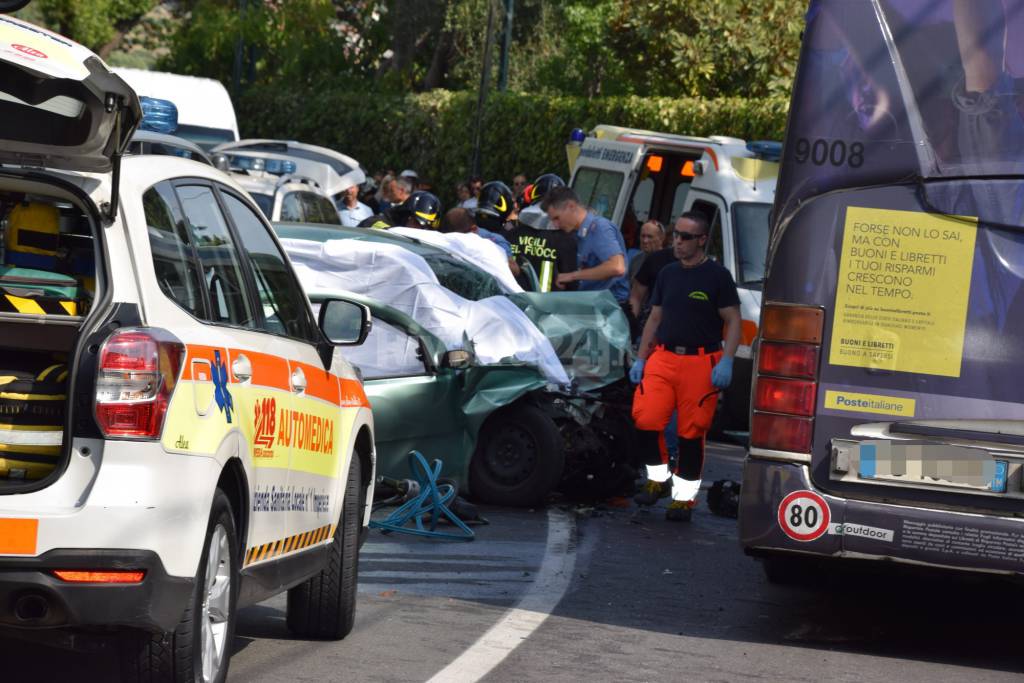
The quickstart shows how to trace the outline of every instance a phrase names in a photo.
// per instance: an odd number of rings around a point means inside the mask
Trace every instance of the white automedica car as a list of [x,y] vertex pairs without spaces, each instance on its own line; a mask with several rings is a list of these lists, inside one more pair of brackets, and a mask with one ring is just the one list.
[[122,155],[142,114],[136,94],[92,53],[57,35],[0,15],[0,165],[0,205],[3,251],[0,268],[0,633],[77,645],[83,634],[118,635],[125,680],[224,681],[237,608],[288,589],[287,626],[300,637],[343,638],[353,626],[359,546],[368,522],[375,467],[373,420],[362,385],[338,346],[361,343],[370,328],[366,306],[339,298],[322,302],[318,322],[271,228],[243,189],[214,167],[172,156]]
[[268,219],[274,221],[282,220],[292,222],[340,225],[341,222],[334,204],[315,179],[301,175],[296,175],[296,164],[290,160],[257,155],[232,154],[223,156],[235,181],[247,191]]

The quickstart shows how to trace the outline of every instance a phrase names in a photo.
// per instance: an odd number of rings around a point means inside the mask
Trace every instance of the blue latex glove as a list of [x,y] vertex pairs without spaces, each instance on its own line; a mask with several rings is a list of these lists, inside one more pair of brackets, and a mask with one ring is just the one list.
[[643,374],[643,369],[645,365],[645,359],[637,359],[631,367],[629,371],[629,376],[631,383],[638,384],[641,382]]
[[733,358],[723,356],[712,370],[711,381],[714,386],[719,389],[724,389],[728,387],[731,382],[733,366]]

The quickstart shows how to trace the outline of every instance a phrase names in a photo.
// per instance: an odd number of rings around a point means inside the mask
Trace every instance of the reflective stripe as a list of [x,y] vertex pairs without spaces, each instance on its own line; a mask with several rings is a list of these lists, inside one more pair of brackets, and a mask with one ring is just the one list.
[[694,501],[698,494],[702,480],[687,480],[673,474],[672,479],[672,500],[675,501],[687,502]]
[[646,468],[647,476],[649,481],[662,482],[668,481],[671,475],[667,464],[660,464],[658,465],[647,465]]
[[553,281],[554,263],[551,261],[541,261],[541,270],[539,278],[539,286],[541,292],[550,292],[552,289]]
[[52,429],[42,429],[38,427],[33,427],[22,429],[0,429],[0,442],[11,445],[58,446],[63,443],[63,429],[59,426]]

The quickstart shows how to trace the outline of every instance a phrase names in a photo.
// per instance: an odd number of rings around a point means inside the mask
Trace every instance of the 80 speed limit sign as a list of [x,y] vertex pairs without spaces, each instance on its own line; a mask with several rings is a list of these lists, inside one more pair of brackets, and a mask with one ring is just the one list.
[[824,498],[813,491],[803,490],[788,494],[781,502],[778,509],[778,517],[779,525],[787,536],[794,540],[803,542],[812,541],[826,533],[830,520],[830,509]]

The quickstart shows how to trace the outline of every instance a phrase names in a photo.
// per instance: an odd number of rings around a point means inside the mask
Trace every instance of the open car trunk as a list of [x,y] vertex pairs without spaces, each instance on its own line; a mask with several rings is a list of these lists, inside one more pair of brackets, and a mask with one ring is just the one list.
[[[45,484],[44,480],[62,471],[70,450],[65,432],[71,423],[71,388],[77,347],[88,319],[97,313],[102,277],[97,278],[97,264],[103,262],[95,233],[94,211],[87,210],[82,199],[44,183],[0,176],[0,321],[0,492],[5,493]],[[93,388],[78,386],[79,396],[91,393]]]

